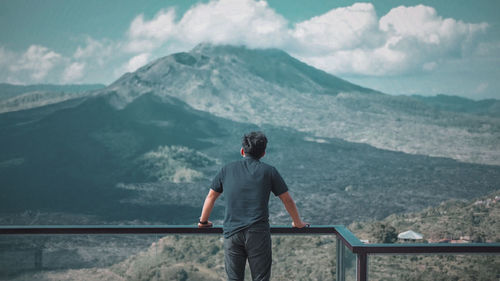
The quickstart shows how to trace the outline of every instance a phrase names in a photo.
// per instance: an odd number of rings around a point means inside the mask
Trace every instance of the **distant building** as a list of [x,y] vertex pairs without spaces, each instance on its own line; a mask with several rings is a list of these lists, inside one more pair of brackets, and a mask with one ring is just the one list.
[[409,230],[398,234],[398,239],[401,240],[406,241],[410,241],[423,240],[423,235],[419,233],[415,232],[411,230]]
[[470,242],[471,240],[471,239],[470,235],[463,235],[465,236],[460,236],[460,240],[464,240]]

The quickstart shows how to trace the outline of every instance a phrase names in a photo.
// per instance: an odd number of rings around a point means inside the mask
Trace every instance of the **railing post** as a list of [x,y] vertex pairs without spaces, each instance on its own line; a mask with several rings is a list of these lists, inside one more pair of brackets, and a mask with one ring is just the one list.
[[336,241],[336,280],[339,281],[345,281],[345,247],[342,242],[341,239],[337,238]]
[[365,253],[358,253],[357,256],[357,281],[367,281],[367,254]]

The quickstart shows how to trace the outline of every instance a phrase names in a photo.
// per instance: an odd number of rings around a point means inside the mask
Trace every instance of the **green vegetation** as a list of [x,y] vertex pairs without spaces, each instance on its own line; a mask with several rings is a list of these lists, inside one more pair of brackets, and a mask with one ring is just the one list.
[[[462,238],[468,238],[473,242],[500,242],[500,202],[495,202],[495,196],[500,196],[500,190],[489,195],[470,201],[449,200],[436,207],[428,208],[418,213],[400,214],[394,214],[381,221],[376,221],[351,224],[350,228],[359,238],[378,243],[382,242],[387,243],[387,237],[411,229],[424,235],[424,242],[446,239],[458,240]],[[495,280],[500,276],[500,257],[493,255],[401,255],[395,256],[379,255],[369,257],[369,268],[370,280],[482,280],[486,281]]]
[[457,240],[461,237],[469,237],[471,241],[478,242],[500,242],[500,202],[494,202],[495,196],[500,196],[500,190],[472,201],[454,200],[449,200],[440,204],[439,206],[427,208],[422,211],[416,213],[398,214],[394,214],[381,221],[376,221],[351,224],[349,228],[361,239],[366,239],[370,241],[379,243],[383,242],[382,236],[381,231],[393,228],[398,234],[409,229],[424,234],[424,240],[436,241],[442,239],[448,239]]
[[395,256],[383,255],[369,256],[369,280],[399,281],[415,281],[422,280],[445,281],[467,281],[471,280],[484,281],[488,281],[497,280],[500,273],[500,257],[491,255],[401,255]]

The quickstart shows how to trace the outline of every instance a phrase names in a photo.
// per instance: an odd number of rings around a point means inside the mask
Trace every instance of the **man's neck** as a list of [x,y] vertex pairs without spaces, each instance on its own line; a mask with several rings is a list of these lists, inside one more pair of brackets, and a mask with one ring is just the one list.
[[259,161],[257,160],[261,159],[252,155],[246,154],[245,153],[244,158],[256,160]]

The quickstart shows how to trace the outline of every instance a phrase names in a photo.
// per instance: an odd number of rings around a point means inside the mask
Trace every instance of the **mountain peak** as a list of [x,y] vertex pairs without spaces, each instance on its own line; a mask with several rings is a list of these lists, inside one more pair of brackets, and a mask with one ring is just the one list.
[[255,55],[262,55],[267,54],[280,55],[290,57],[292,57],[284,51],[276,48],[250,48],[246,46],[242,45],[219,44],[205,43],[200,43],[193,48],[189,53],[195,54],[193,53],[208,55],[212,55],[219,54],[217,55],[226,54],[224,55],[231,54],[240,55],[246,53],[252,53]]
[[[282,50],[274,49],[251,49],[244,46],[224,45],[215,45],[207,43],[198,45],[190,51],[177,53],[161,58],[139,69],[133,73],[127,73],[109,87],[107,91],[112,90],[124,97],[125,104],[144,93],[151,92],[161,96],[170,95],[180,98],[189,103],[186,97],[207,99],[210,95],[224,96],[224,100],[252,99],[253,92],[265,93],[272,95],[280,94],[285,96],[292,92],[301,93],[335,95],[342,92],[375,93],[375,91],[355,85],[304,63],[291,56]],[[193,107],[201,109],[206,107],[195,105]]]

